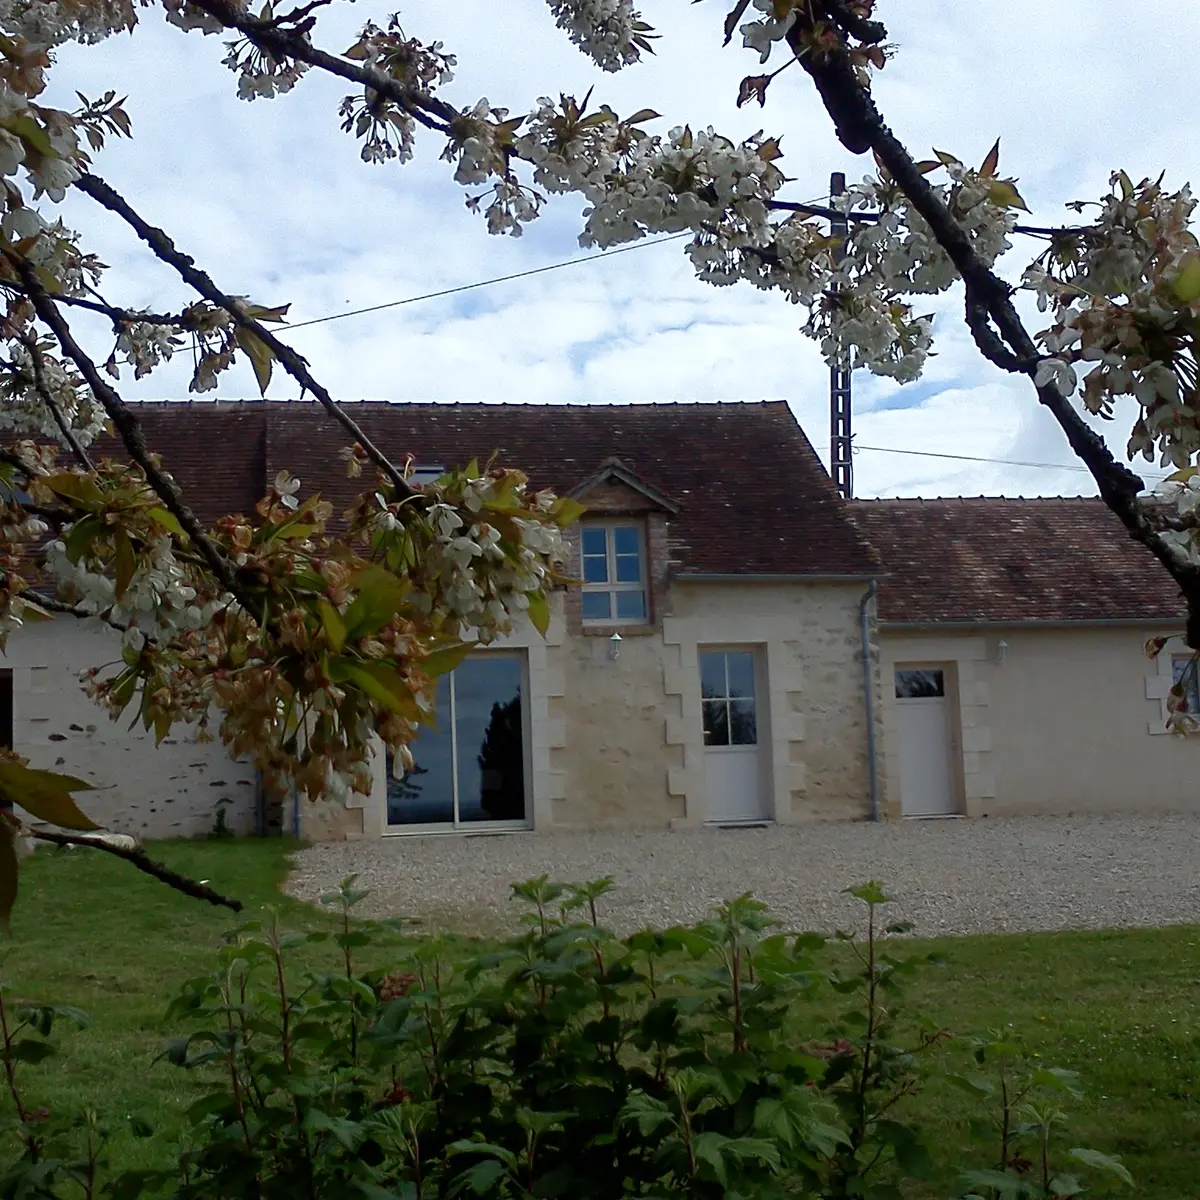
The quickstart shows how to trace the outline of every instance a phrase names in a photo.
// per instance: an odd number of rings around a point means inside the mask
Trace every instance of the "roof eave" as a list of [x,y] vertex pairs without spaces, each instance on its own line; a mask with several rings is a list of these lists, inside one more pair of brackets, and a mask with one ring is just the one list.
[[867,571],[859,573],[717,573],[682,571],[673,571],[670,576],[671,582],[726,583],[752,583],[756,582],[771,583],[803,582],[808,583],[852,582],[864,582],[878,577],[879,572]]
[[1186,616],[1182,614],[1175,617],[1149,616],[1122,618],[1052,618],[1015,620],[981,619],[946,621],[929,619],[913,621],[879,620],[879,628],[884,631],[915,632],[944,631],[971,631],[987,629],[1018,629],[1129,628],[1150,625],[1167,625],[1186,622]]

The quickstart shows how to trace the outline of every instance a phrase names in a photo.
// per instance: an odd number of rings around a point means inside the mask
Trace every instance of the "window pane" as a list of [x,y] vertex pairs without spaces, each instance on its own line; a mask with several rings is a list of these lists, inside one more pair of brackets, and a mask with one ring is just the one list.
[[619,555],[631,555],[638,556],[640,552],[640,534],[637,528],[630,526],[618,526],[611,529],[615,553]]
[[602,527],[585,527],[582,531],[582,551],[584,555],[598,555],[602,557],[606,554],[606,530]]
[[898,698],[935,698],[944,696],[944,672],[939,669],[902,669],[895,672],[895,693]]
[[752,652],[731,652],[725,656],[728,664],[729,696],[734,697],[754,698],[754,657]]
[[724,746],[729,744],[728,706],[725,701],[704,700],[703,706],[704,745],[715,746]]
[[639,556],[617,555],[616,560],[616,578],[618,582],[641,582],[641,561]]
[[451,761],[452,753],[450,722],[449,677],[442,677],[437,680],[436,701],[436,727],[423,727],[411,747],[415,765],[401,780],[393,776],[393,756],[390,750],[386,754],[387,782],[387,820],[389,825],[405,825],[435,823],[449,823],[453,821],[453,787]]
[[619,591],[614,593],[616,601],[616,614],[619,619],[626,620],[646,620],[646,612],[645,593],[641,591]]
[[1200,714],[1200,672],[1189,674],[1192,661],[1190,657],[1179,656],[1172,659],[1173,683],[1178,684],[1187,679],[1187,712],[1192,715]]
[[459,818],[461,822],[523,820],[525,816],[524,759],[520,662],[515,658],[483,655],[466,659],[454,673],[459,799]]
[[610,598],[612,593],[602,591],[585,591],[582,596],[582,615],[584,620],[611,620]]
[[725,655],[719,652],[700,652],[700,668],[702,696],[706,698],[726,696]]
[[755,703],[752,699],[731,700],[730,708],[731,743],[735,745],[757,745]]
[[608,571],[607,560],[604,556],[599,557],[585,555],[583,559],[583,576],[585,582],[594,583],[603,583],[608,582]]

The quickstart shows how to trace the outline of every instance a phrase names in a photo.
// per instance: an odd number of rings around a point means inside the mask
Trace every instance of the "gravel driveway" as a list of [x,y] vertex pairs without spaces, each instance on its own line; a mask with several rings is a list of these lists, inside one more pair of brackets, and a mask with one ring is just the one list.
[[620,886],[601,902],[601,920],[621,933],[645,925],[696,921],[717,901],[751,890],[792,928],[830,929],[853,923],[858,906],[839,890],[872,877],[882,880],[895,900],[892,919],[912,919],[922,935],[1094,928],[1200,922],[1200,816],[1147,816],[917,821],[875,825],[833,823],[769,829],[403,837],[315,846],[298,853],[288,891],[307,900],[332,890],[351,872],[372,893],[364,908],[373,915],[418,917],[427,926],[493,934],[513,922],[519,910],[509,898],[509,883],[545,873],[557,880],[581,881],[611,874]]

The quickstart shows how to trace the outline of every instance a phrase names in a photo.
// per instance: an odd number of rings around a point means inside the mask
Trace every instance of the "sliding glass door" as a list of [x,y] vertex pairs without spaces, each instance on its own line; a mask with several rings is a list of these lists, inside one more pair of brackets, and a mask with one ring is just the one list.
[[528,827],[526,788],[527,721],[523,658],[515,654],[488,652],[468,658],[453,673],[438,680],[435,727],[423,728],[413,745],[414,767],[401,778],[394,777],[391,752],[387,757],[387,831],[392,833],[434,831],[488,827]]

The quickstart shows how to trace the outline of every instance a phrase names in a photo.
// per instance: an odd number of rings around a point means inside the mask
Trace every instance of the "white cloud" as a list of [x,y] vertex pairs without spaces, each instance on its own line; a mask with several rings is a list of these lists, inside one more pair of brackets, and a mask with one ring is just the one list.
[[[292,301],[292,319],[303,321],[531,269],[577,256],[579,201],[559,197],[522,240],[488,237],[479,218],[467,212],[434,137],[423,138],[417,160],[403,167],[363,165],[355,141],[337,129],[336,105],[349,87],[311,72],[292,93],[273,101],[239,102],[218,39],[183,34],[146,9],[137,35],[63,52],[58,92],[128,93],[136,140],[110,143],[95,164],[149,219],[164,226],[226,289],[272,303]],[[821,452],[827,443],[827,373],[814,347],[799,336],[800,312],[751,288],[714,289],[693,279],[680,246],[668,243],[475,291],[312,326],[289,336],[335,394],[346,398],[558,401],[787,398]],[[1016,174],[1039,220],[1059,220],[1062,201],[1099,194],[1118,164],[1137,176],[1165,171],[1174,185],[1196,175],[1200,157],[1188,108],[1169,81],[1189,79],[1200,9],[1170,0],[1013,0],[1003,5],[964,4],[949,0],[894,0],[878,5],[899,52],[878,80],[877,97],[892,127],[920,155],[934,145],[973,160],[1002,136],[1002,166]],[[753,54],[719,44],[724,5],[645,0],[646,17],[664,34],[653,60],[616,76],[601,75],[557,33],[541,0],[510,0],[502,7],[414,0],[402,15],[413,34],[443,40],[460,61],[449,99],[468,104],[483,95],[518,112],[542,95],[587,90],[622,111],[651,104],[671,123],[713,124],[736,137],[763,127],[782,136],[791,197],[806,200],[826,192],[831,169],[859,176],[868,166],[840,148],[807,77],[796,69],[779,76],[765,110],[734,107],[738,79],[759,69]],[[980,358],[962,325],[960,300],[950,296],[938,304],[939,355],[916,390],[856,376],[858,440],[895,449],[1071,464],[1071,452],[1027,385],[1004,377]],[[855,459],[859,494],[1091,491],[1086,474],[863,451]],[[178,306],[188,294],[115,220],[73,195],[66,215],[112,269],[108,295],[131,305]],[[334,5],[317,26],[320,43],[342,51],[365,19],[385,20],[388,4]],[[125,388],[131,397],[183,396],[189,375],[182,364]],[[253,395],[253,377],[245,368],[223,378],[222,395]],[[1104,429],[1123,447],[1129,419]],[[270,394],[294,395],[294,385],[280,379]]]

